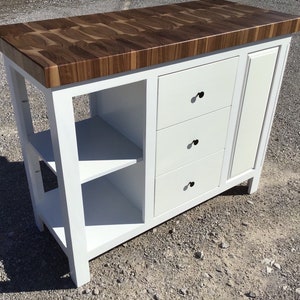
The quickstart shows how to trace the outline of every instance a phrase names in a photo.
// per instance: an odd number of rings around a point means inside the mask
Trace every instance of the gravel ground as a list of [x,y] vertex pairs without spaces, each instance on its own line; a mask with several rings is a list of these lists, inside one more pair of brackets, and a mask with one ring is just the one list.
[[[18,137],[2,62],[0,64],[0,299],[183,299],[300,299],[300,177],[299,173],[300,159],[300,127],[299,123],[300,109],[300,35],[296,34],[293,38],[290,52],[259,190],[252,195],[247,195],[245,186],[241,185],[163,224],[91,261],[90,266],[92,278],[90,283],[76,290],[69,276],[67,259],[48,231],[39,232],[34,224],[30,200]],[[130,8],[175,2],[164,0],[151,1],[107,0],[100,1],[68,0],[56,1],[36,0],[16,0],[8,2],[1,0],[0,5],[1,24]],[[300,15],[300,2],[296,0],[239,0],[238,2]],[[42,95],[29,84],[28,91],[30,96],[35,129],[40,130],[47,128],[47,118]],[[85,115],[83,98],[76,101],[77,119]],[[49,188],[56,184],[51,173],[43,166],[46,179],[45,185]]]

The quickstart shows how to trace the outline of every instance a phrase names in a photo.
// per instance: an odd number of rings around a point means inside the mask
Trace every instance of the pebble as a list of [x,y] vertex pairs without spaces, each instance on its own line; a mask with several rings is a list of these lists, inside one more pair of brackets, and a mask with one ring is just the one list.
[[241,224],[246,227],[250,225],[248,223],[243,221]]
[[93,291],[93,295],[99,295],[100,292],[99,289],[95,288]]
[[153,297],[154,300],[159,300],[160,299],[158,295],[156,294],[154,294]]
[[154,233],[158,232],[157,231],[157,228],[153,228],[152,231]]
[[255,203],[253,201],[249,200],[247,200],[247,203],[253,205]]
[[91,290],[89,289],[85,289],[81,292],[84,294],[90,294]]
[[64,300],[72,300],[72,298],[68,296],[64,296],[63,299]]
[[181,289],[179,289],[179,293],[182,295],[184,295],[188,294],[188,293],[187,289],[183,288]]
[[267,258],[264,258],[261,262],[262,264],[271,265],[272,260]]
[[276,263],[273,264],[273,265],[276,269],[280,270],[281,268],[280,264]]
[[266,265],[274,266],[273,265],[275,264],[275,260],[269,259],[270,258],[265,258],[260,262]]
[[295,292],[300,295],[300,287],[298,288],[297,289],[296,287]]
[[249,292],[245,295],[249,298],[256,298],[256,294],[253,292],[251,291]]
[[282,288],[285,292],[288,288],[288,285],[284,285],[283,287],[282,285]]
[[267,274],[270,274],[273,270],[273,268],[272,268],[268,266],[267,265],[266,270]]
[[234,283],[230,278],[226,284],[227,286],[232,287],[234,286]]
[[203,260],[204,259],[204,255],[203,251],[197,251],[196,253],[195,251],[194,257],[197,259]]
[[229,248],[229,244],[225,241],[224,241],[220,244],[220,248],[225,249]]

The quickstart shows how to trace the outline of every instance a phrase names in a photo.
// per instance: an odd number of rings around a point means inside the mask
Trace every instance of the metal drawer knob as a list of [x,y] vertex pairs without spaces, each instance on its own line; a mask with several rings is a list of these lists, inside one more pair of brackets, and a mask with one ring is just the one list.
[[187,191],[189,187],[193,187],[195,184],[195,182],[191,181],[185,186],[184,186],[183,190],[186,191]]
[[200,98],[203,98],[205,94],[202,90],[201,92],[200,92],[196,95]]
[[198,92],[195,97],[194,95],[191,99],[191,103],[195,103],[197,99],[197,97],[202,98],[203,98],[205,94],[204,91],[200,91],[202,92]]
[[198,145],[199,141],[200,140],[196,139],[194,140],[190,143],[187,145],[187,149],[191,149],[194,144],[194,146]]

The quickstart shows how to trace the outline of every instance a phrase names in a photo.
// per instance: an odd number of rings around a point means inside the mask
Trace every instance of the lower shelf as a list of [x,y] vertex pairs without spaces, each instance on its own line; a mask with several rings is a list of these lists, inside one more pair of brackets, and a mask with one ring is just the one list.
[[[97,250],[102,248],[109,243],[113,242],[142,225],[142,212],[137,208],[127,199],[105,178],[101,178],[82,185],[85,220],[85,229],[87,244],[87,252],[89,258],[95,257],[91,254],[97,253]],[[45,199],[39,208],[39,210],[42,220],[52,233],[62,248],[66,251],[66,241],[59,199],[59,191],[56,189],[45,194]]]

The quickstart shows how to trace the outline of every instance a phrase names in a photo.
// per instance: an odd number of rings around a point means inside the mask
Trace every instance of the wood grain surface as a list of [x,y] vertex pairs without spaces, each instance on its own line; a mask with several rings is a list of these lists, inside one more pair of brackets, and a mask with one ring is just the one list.
[[50,88],[72,83],[155,65],[230,47],[293,33],[300,30],[300,17],[247,6],[222,0],[209,1],[205,0],[196,1],[116,12],[89,15],[0,26],[0,51],[11,59],[46,87]]

